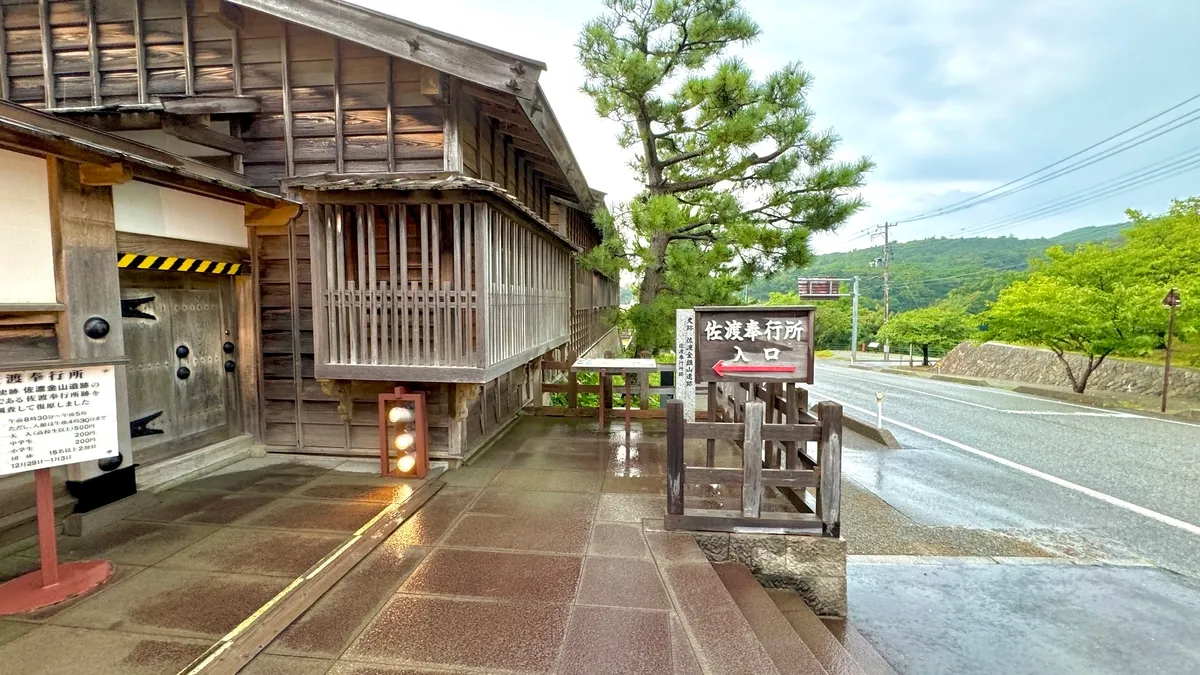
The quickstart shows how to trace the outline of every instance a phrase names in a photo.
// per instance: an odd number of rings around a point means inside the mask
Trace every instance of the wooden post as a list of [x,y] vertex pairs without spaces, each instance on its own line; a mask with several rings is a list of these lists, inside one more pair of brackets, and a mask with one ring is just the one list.
[[541,407],[543,404],[543,378],[542,357],[539,357],[534,360],[530,370],[530,397],[536,406]]
[[638,373],[640,392],[639,391],[640,401],[639,409],[643,410],[647,410],[651,409],[650,398],[650,379],[651,373]]
[[[707,403],[707,417],[706,422],[713,423],[717,421],[717,400],[719,395],[717,382],[710,382],[708,386]],[[706,467],[711,468],[715,466],[715,439],[709,438],[706,442]]]
[[756,518],[760,516],[762,485],[762,429],[765,413],[765,404],[758,400],[747,403],[745,411],[745,431],[743,449],[743,466],[742,511],[744,517]]
[[[766,385],[766,413],[764,422],[770,424],[776,423],[777,417],[776,400],[778,396],[778,384],[773,382]],[[767,460],[767,467],[773,469],[778,469],[780,465],[779,443],[772,441],[768,441],[765,445]]]
[[819,458],[820,483],[818,497],[818,505],[825,536],[840,537],[841,456],[842,452],[842,406],[826,401],[817,404],[817,416],[820,422]]
[[608,398],[608,404],[611,404],[611,396],[606,385],[607,374],[605,370],[599,370],[599,392],[598,409],[599,423],[598,428],[600,433],[605,433],[605,410],[607,407],[605,399]]
[[[798,402],[797,389],[795,383],[788,382],[785,388],[785,412],[786,420],[789,425],[795,425],[800,423],[798,417]],[[786,453],[785,468],[791,470],[797,468],[798,458],[798,447],[796,441],[789,441],[784,443],[784,452]]]
[[798,404],[798,413],[802,415],[807,415],[810,409],[809,400],[809,392],[807,388],[800,387],[798,390],[799,399]]
[[684,456],[685,434],[684,404],[682,400],[674,399],[667,403],[666,409],[667,423],[667,513],[673,515],[684,515],[684,493],[685,471]]
[[567,375],[568,379],[568,408],[578,408],[578,383],[577,372],[569,369],[569,364],[568,367]]
[[42,584],[43,588],[54,586],[59,583],[59,569],[57,553],[55,516],[54,509],[53,481],[49,467],[34,470],[37,524]]
[[631,388],[630,375],[627,371],[623,370],[622,375],[624,383],[625,407],[625,429],[627,436],[630,432],[631,428],[631,417],[630,413],[631,407]]

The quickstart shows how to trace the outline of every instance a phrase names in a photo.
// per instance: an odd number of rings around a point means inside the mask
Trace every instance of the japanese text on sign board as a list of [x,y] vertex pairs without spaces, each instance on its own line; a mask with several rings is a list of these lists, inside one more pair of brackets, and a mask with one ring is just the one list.
[[812,329],[813,309],[805,307],[774,307],[770,308],[697,308],[697,324],[701,329],[697,334],[696,365],[697,381],[807,381],[811,373]]
[[51,369],[0,373],[0,475],[115,456],[118,452],[117,441],[115,382],[111,365],[76,369]]

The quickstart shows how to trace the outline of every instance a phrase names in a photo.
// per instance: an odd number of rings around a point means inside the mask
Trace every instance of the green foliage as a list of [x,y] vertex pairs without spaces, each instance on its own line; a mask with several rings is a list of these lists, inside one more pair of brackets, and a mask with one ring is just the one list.
[[[817,349],[833,350],[850,348],[852,335],[853,313],[852,300],[848,298],[811,303],[800,299],[795,290],[787,292],[771,292],[769,298],[762,304],[780,306],[814,304],[818,308],[814,319],[815,327],[814,343]],[[859,342],[870,342],[883,324],[883,315],[882,306],[874,303],[860,302],[859,317]]]
[[[989,336],[997,339],[1046,346],[1058,355],[1076,392],[1084,392],[1090,374],[1110,355],[1143,356],[1163,346],[1169,314],[1160,302],[1172,286],[1181,289],[1184,301],[1178,313],[1176,335],[1187,341],[1200,329],[1200,314],[1194,301],[1200,291],[1200,244],[1194,234],[1200,229],[1200,199],[1174,201],[1167,214],[1154,218],[1130,211],[1133,226],[1126,231],[1124,245],[1086,244],[1070,252],[1060,245],[1048,249],[1046,261],[1036,261],[1030,276],[1005,288],[986,315]],[[1073,367],[1063,354],[1076,351],[1088,358],[1083,367]]]
[[794,63],[758,79],[746,64],[727,52],[756,38],[760,30],[736,0],[605,0],[606,13],[586,25],[576,45],[587,77],[583,90],[591,96],[599,114],[621,123],[620,145],[636,152],[632,165],[644,190],[629,203],[616,209],[604,226],[608,240],[591,263],[599,269],[629,269],[637,278],[638,305],[629,313],[635,329],[635,351],[664,349],[673,341],[674,309],[701,304],[732,304],[742,288],[765,270],[796,266],[807,262],[810,232],[833,229],[864,206],[857,192],[872,165],[866,158],[844,163],[833,159],[839,138],[830,131],[815,128],[806,93],[812,77]]
[[[947,299],[973,313],[982,312],[1007,284],[1023,275],[1031,259],[1043,257],[1046,249],[1058,243],[1068,248],[1090,241],[1116,241],[1128,223],[1114,225],[1082,228],[1047,239],[1019,239],[1014,237],[936,238],[891,244],[892,257],[891,274],[891,310],[896,313],[933,305]],[[860,289],[863,297],[882,303],[882,270],[870,267],[870,261],[882,256],[882,245],[870,248],[819,255],[802,268],[792,268],[754,281],[746,290],[749,297],[760,300],[768,298],[770,293],[794,290],[797,276],[861,277]]]
[[923,365],[929,365],[929,347],[948,349],[978,333],[978,321],[960,307],[947,303],[912,310],[891,316],[878,332],[878,339],[897,345],[908,344],[919,346],[922,351]]

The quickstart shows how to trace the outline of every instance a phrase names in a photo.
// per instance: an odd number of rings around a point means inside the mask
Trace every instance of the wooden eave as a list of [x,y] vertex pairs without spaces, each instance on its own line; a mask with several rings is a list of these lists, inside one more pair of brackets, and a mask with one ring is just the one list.
[[423,65],[488,88],[511,93],[521,99],[534,100],[537,96],[537,79],[546,67],[544,63],[489,47],[340,0],[228,0],[231,4],[260,12]]
[[0,146],[60,157],[84,164],[127,166],[133,177],[146,182],[247,205],[247,210],[259,212],[266,208],[277,215],[282,211],[298,212],[299,203],[245,185],[242,176],[126,139],[65,120],[50,114],[0,100]]
[[[285,179],[281,184],[288,190],[295,190],[326,194],[338,192],[364,193],[369,192],[389,193],[400,192],[435,192],[458,191],[480,193],[497,197],[507,206],[538,226],[554,239],[575,251],[581,250],[522,201],[495,182],[474,178],[452,172],[414,173],[325,174],[307,175]],[[350,200],[372,201],[370,195],[362,194]],[[314,201],[325,202],[329,198],[314,194]]]

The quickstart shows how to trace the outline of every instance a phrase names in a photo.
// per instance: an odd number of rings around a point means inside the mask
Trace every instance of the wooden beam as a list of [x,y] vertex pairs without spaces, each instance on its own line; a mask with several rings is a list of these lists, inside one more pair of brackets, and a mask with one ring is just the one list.
[[82,185],[94,187],[118,185],[130,182],[133,178],[132,168],[119,162],[105,165],[86,163],[79,165],[79,180]]
[[[285,164],[286,175],[289,177],[295,175],[294,150],[294,141],[290,76],[289,24],[284,21],[282,36],[280,42],[281,49],[282,99],[284,130]],[[298,425],[298,433],[303,425]]]
[[423,95],[440,99],[443,97],[443,93],[441,77],[441,72],[433,68],[422,66],[420,70],[419,81],[419,93]]
[[88,28],[89,77],[92,89],[92,99],[93,105],[102,106],[99,40],[99,29],[96,15],[95,0],[85,0],[85,10]]
[[395,172],[396,166],[394,128],[395,126],[393,80],[394,58],[389,56],[386,61],[385,71],[386,125],[387,166],[389,172]]
[[187,96],[193,96],[195,92],[195,61],[192,28],[192,21],[190,13],[191,0],[179,0],[179,7],[182,14],[181,22],[183,55],[184,59],[185,92]]
[[286,226],[300,213],[300,204],[282,202],[275,206],[271,207],[249,204],[245,205],[245,225],[250,227]]
[[[344,172],[344,113],[341,92],[341,41],[335,37],[333,44],[333,68],[332,72],[333,84],[335,126],[335,165],[339,173]],[[389,135],[388,144],[393,145],[394,141]]]
[[444,166],[445,171],[459,173],[463,172],[463,158],[459,119],[460,85],[458,79],[449,82],[443,128]]
[[236,5],[261,12],[378,50],[495,90],[509,92],[520,98],[535,99],[538,78],[545,67],[543,63],[487,47],[388,15],[338,0],[307,0],[301,3],[278,0],[229,0]]
[[139,102],[148,102],[148,91],[146,61],[146,54],[143,21],[143,0],[132,0],[133,12],[133,27],[135,47],[136,72],[137,82],[137,93]]
[[250,259],[246,249],[236,247],[134,233],[118,231],[116,235],[117,252],[168,257],[192,258],[216,262],[235,263],[245,263]]
[[261,101],[255,96],[203,96],[181,97],[162,97],[162,105],[164,112],[179,115],[213,115],[258,114],[262,109]]
[[219,22],[233,31],[239,31],[244,28],[245,22],[244,13],[242,9],[224,0],[199,0],[201,4],[198,8],[198,13],[212,16]]
[[49,0],[39,0],[38,5],[43,75],[44,95],[45,106],[53,109],[55,102],[54,94],[55,82],[53,68],[53,44],[49,12]]
[[0,4],[0,99],[8,100],[10,97],[10,90],[9,69],[7,47],[8,49],[7,29],[4,28],[4,7]]
[[164,114],[162,128],[165,133],[184,141],[234,154],[245,154],[246,149],[245,144],[242,140],[186,119]]
[[536,100],[519,99],[520,103],[532,125],[551,152],[562,172],[575,192],[577,200],[585,204],[592,203],[592,195],[578,163],[556,118],[540,86],[538,86]]

